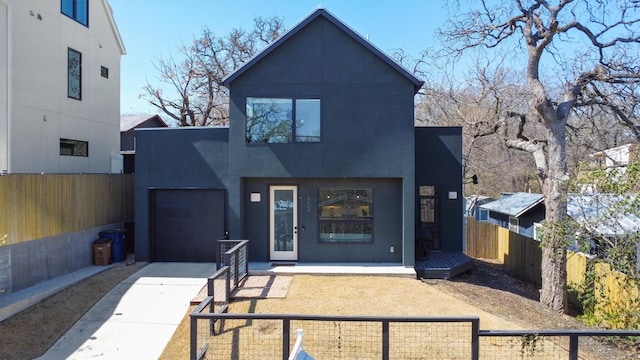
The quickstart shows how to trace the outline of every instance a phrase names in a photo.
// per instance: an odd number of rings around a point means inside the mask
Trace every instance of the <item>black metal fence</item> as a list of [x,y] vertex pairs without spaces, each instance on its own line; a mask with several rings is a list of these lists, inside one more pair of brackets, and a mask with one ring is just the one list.
[[208,296],[191,314],[191,334],[190,359],[288,359],[299,328],[304,330],[304,350],[316,359],[556,359],[601,359],[612,360],[620,358],[612,355],[611,349],[598,340],[615,337],[640,337],[640,331],[534,330],[503,331],[495,330],[480,330],[479,318],[475,317],[391,317],[341,316],[266,314],[227,314],[232,292],[248,274],[247,240],[232,240],[220,239],[219,243],[218,270],[208,280]]
[[316,359],[552,359],[615,359],[605,345],[591,339],[618,336],[640,336],[640,331],[587,331],[581,330],[507,331],[479,330],[479,318],[473,317],[411,317],[323,316],[305,315],[208,313],[201,308],[191,314],[193,340],[190,359],[288,359],[295,340],[297,329],[304,329],[304,350]]
[[[203,302],[195,309],[193,313],[198,313],[219,314],[227,312],[229,306],[231,294],[239,285],[239,284],[248,274],[249,267],[248,256],[248,240],[228,240],[226,236],[217,240],[218,244],[216,255],[217,271],[207,279],[207,296]],[[204,354],[207,350],[208,344],[201,342],[197,342],[199,327],[197,318],[191,317],[190,340],[190,350],[192,359],[200,357],[196,354]],[[216,319],[209,319],[206,333],[213,335],[215,332]]]

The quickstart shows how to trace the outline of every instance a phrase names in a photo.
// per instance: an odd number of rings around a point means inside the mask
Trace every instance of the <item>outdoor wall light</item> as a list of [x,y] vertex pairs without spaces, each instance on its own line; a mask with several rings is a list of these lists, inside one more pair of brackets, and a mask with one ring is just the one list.
[[457,192],[453,191],[449,191],[451,192],[448,192],[448,198],[452,200],[457,199],[458,197],[458,196]]
[[250,201],[255,203],[259,203],[261,200],[261,194],[259,193],[251,193],[250,197]]

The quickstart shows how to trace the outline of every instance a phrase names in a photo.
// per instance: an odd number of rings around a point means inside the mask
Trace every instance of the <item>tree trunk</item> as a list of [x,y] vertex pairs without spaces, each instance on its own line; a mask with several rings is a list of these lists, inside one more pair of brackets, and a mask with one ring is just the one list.
[[542,262],[541,266],[542,280],[542,287],[540,295],[540,302],[558,312],[566,312],[567,308],[566,250],[567,242],[566,236],[570,234],[566,231],[567,209],[566,195],[567,191],[567,179],[565,121],[557,121],[548,125],[548,145],[547,150],[548,168],[546,173],[538,176],[544,176],[542,180],[546,211],[545,210],[546,227],[550,230],[542,241]]

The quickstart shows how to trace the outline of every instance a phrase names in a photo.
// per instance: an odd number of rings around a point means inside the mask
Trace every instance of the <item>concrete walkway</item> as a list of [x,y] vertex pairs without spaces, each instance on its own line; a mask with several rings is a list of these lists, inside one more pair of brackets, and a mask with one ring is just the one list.
[[62,337],[39,359],[157,359],[172,336],[177,326],[185,316],[192,298],[197,295],[206,283],[206,278],[215,271],[215,264],[191,263],[151,263],[116,286],[95,305]]

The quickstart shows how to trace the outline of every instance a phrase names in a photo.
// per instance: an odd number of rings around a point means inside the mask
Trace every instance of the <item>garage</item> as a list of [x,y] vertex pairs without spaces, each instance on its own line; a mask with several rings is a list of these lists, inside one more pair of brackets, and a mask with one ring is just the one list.
[[151,189],[151,255],[152,261],[161,262],[215,262],[216,256],[216,239],[224,235],[226,230],[226,189],[198,189],[191,188],[187,189]]

